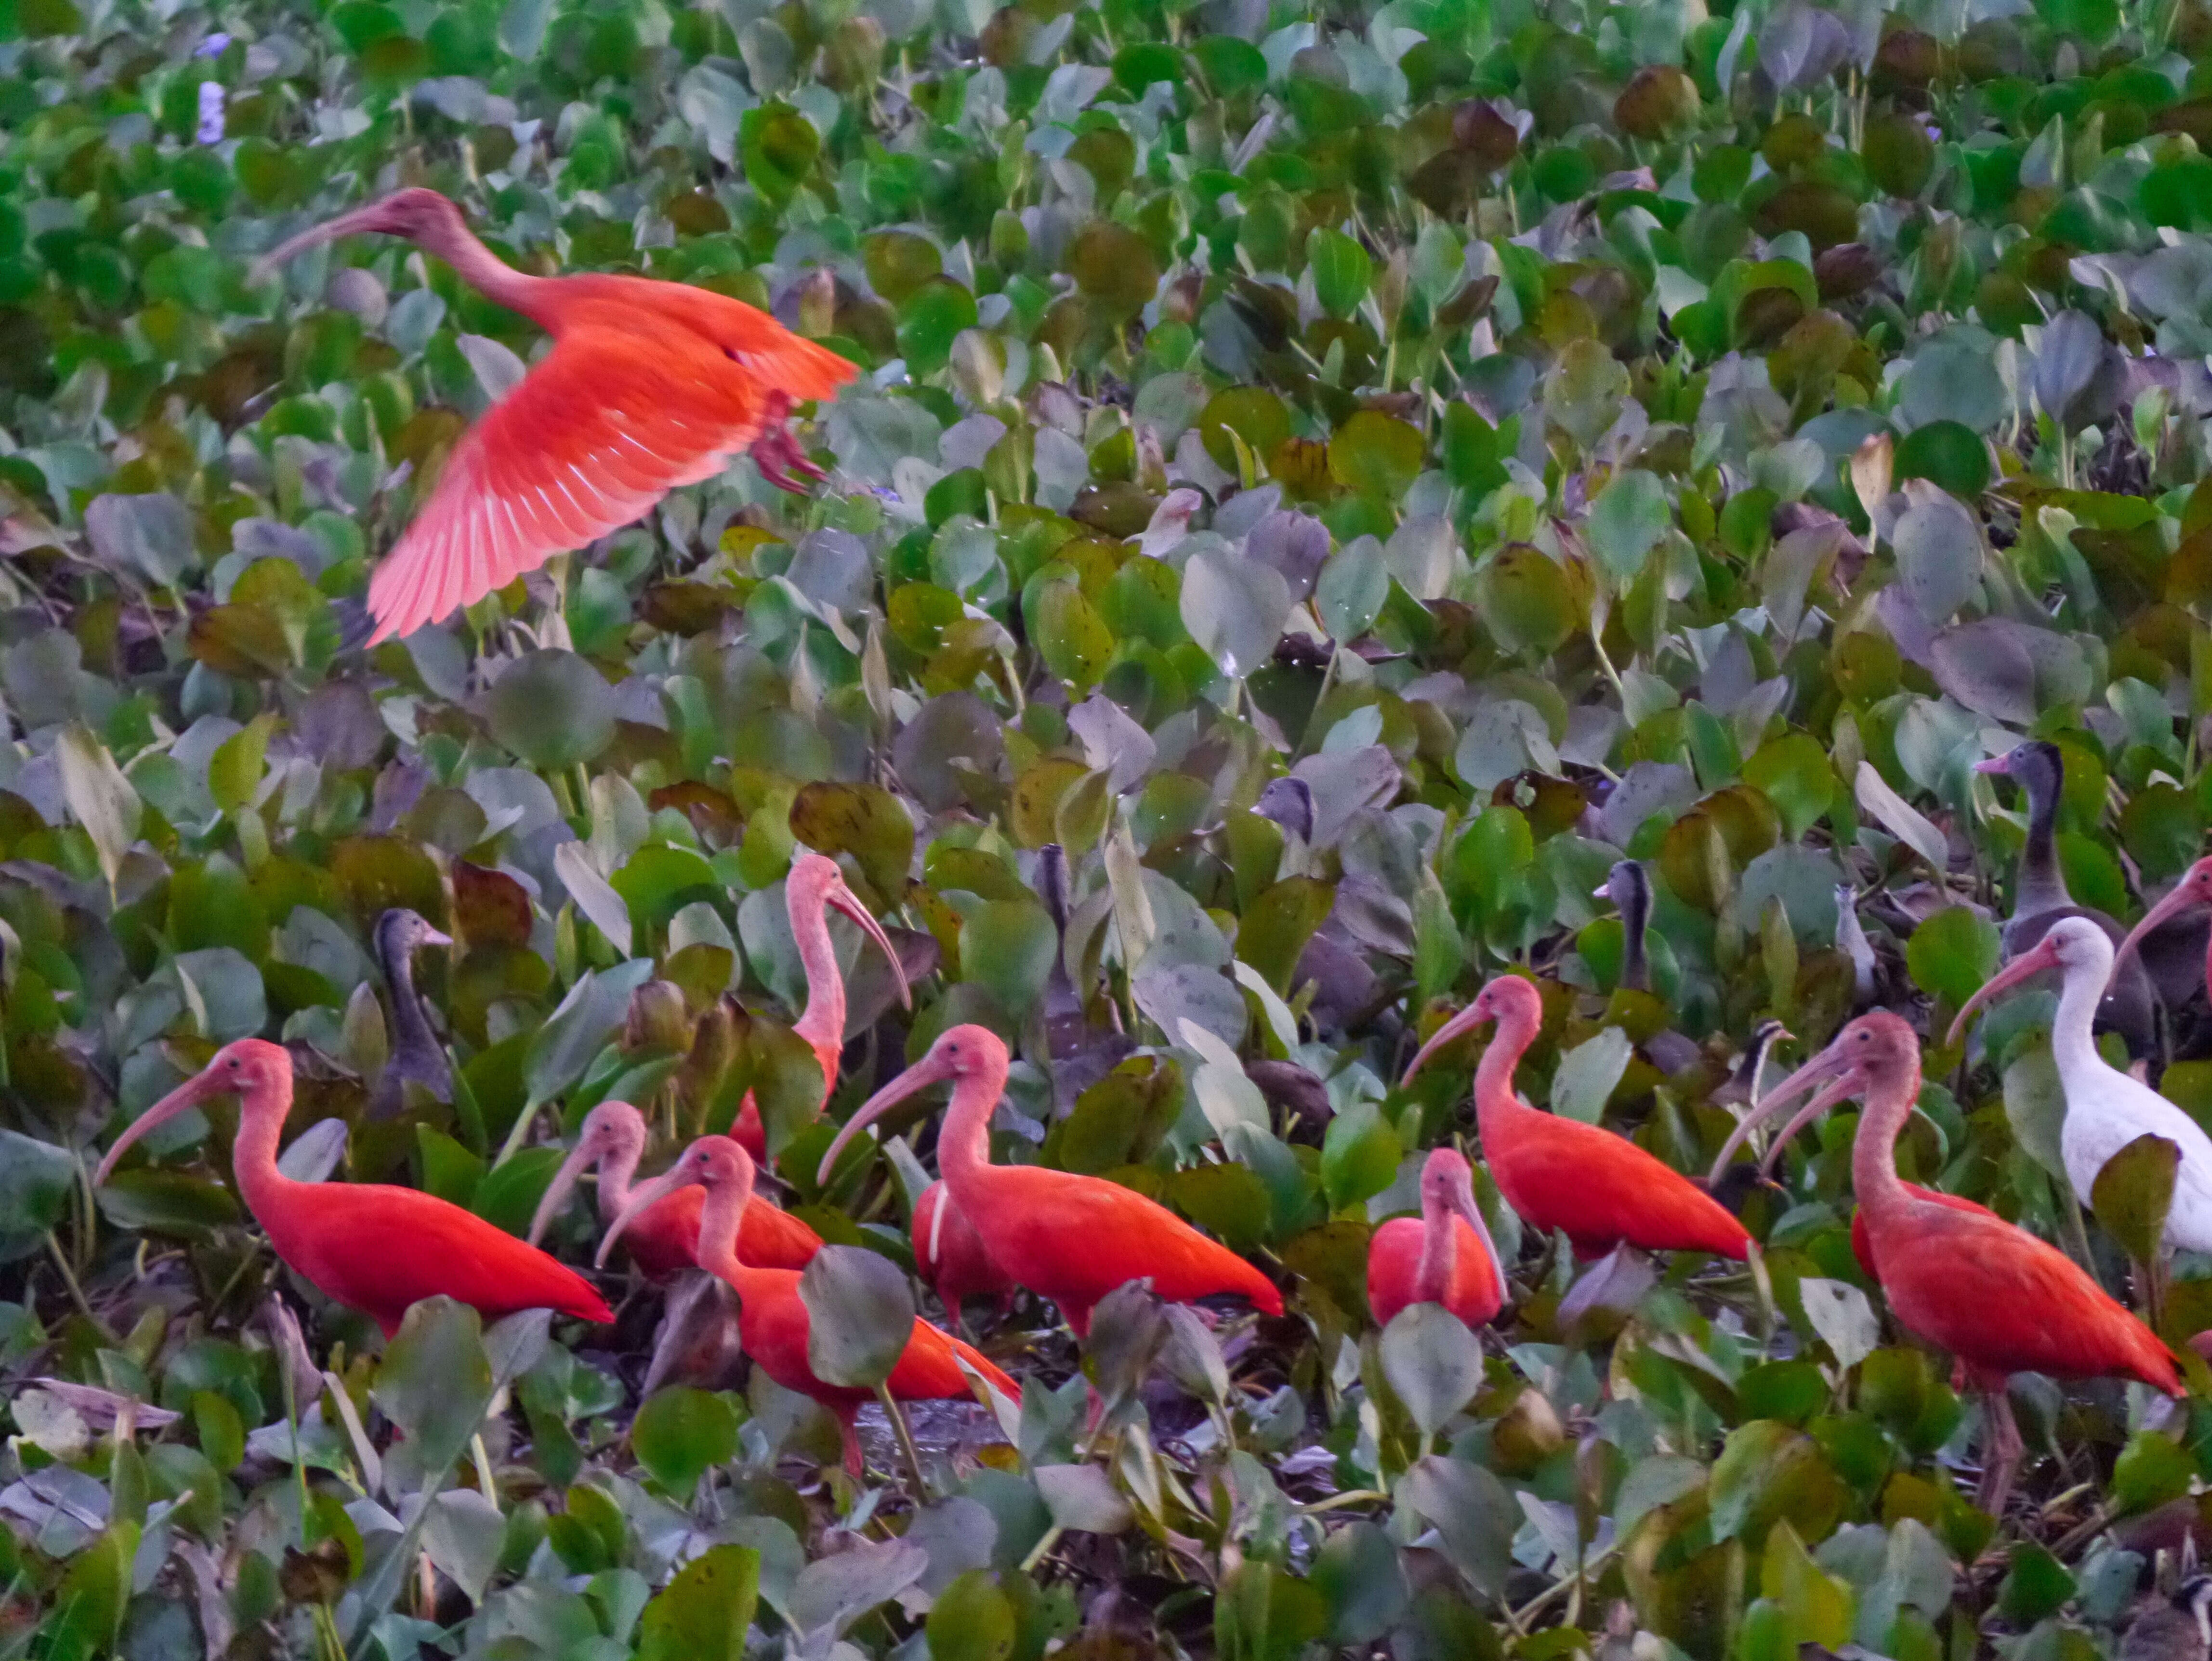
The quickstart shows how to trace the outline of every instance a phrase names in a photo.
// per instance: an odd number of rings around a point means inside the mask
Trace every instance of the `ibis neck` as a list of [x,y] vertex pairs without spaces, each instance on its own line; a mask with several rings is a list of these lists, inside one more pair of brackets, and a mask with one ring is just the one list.
[[1424,1246],[1416,1267],[1415,1292],[1417,1301],[1440,1302],[1450,1287],[1456,1264],[1455,1213],[1448,1202],[1434,1199],[1424,1199]]
[[457,218],[453,222],[425,226],[411,237],[423,251],[446,261],[464,280],[486,297],[550,329],[553,326],[552,310],[545,303],[551,281],[518,271],[503,262]]
[[975,1215],[975,1209],[963,1196],[988,1182],[991,1171],[988,1136],[989,1118],[1005,1089],[1008,1069],[1003,1062],[957,1080],[939,1135],[937,1152],[940,1172],[954,1199]]
[[2017,877],[2014,916],[2028,917],[2070,905],[2071,898],[2056,853],[2055,838],[2059,804],[2058,789],[2039,771],[2030,773],[2023,782],[2028,797],[2029,826]]
[[1516,1114],[1526,1111],[1514,1094],[1514,1074],[1519,1062],[1534,1039],[1540,1025],[1540,1009],[1516,1004],[1499,1016],[1492,1041],[1480,1057],[1473,1086],[1480,1130],[1487,1147]]
[[1895,1168],[1895,1147],[1917,1097],[1920,1074],[1916,1063],[1907,1079],[1899,1086],[1869,1089],[1854,1142],[1852,1163],[1854,1187],[1860,1206],[1874,1221],[1909,1202],[1909,1196]]
[[823,1100],[835,1086],[844,1038],[848,1009],[845,989],[827,921],[826,905],[819,900],[793,899],[790,908],[790,920],[808,989],[807,1004],[792,1030],[811,1047],[822,1062],[824,1077]]
[[635,1173],[641,1157],[642,1147],[623,1144],[610,1147],[599,1161],[598,1208],[603,1226],[611,1226],[627,1207],[632,1196]]
[[238,1187],[249,1209],[266,1230],[273,1216],[282,1214],[301,1185],[283,1175],[277,1165],[279,1144],[293,1100],[289,1081],[249,1093],[241,1098],[238,1129],[233,1148],[233,1168]]
[[2052,1031],[2053,1058],[2063,1076],[2070,1079],[2102,1069],[2106,1067],[2097,1050],[2094,1032],[2094,1020],[2108,974],[2068,972],[2063,978]]
[[744,1263],[738,1255],[737,1245],[742,1218],[751,1196],[750,1186],[724,1183],[708,1187],[701,1210],[699,1234],[695,1259],[699,1267],[725,1281],[738,1293],[741,1301],[759,1289],[763,1277],[774,1272]]

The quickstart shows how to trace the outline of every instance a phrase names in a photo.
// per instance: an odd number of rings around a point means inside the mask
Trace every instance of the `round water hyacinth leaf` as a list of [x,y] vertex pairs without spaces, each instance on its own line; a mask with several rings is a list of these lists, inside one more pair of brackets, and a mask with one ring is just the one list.
[[1987,445],[1981,436],[1960,423],[1943,419],[1917,427],[1895,446],[1893,466],[1896,478],[1925,478],[1960,501],[1972,501],[1989,486],[1993,474]]
[[1571,343],[1557,359],[1544,380],[1543,401],[1547,416],[1586,449],[1595,446],[1616,419],[1631,387],[1628,372],[1603,345],[1592,339],[1578,338]]
[[870,284],[884,300],[896,307],[925,283],[943,271],[942,257],[936,245],[927,237],[908,230],[886,230],[869,235],[862,243],[863,263]]
[[1425,1437],[1433,1435],[1471,1399],[1484,1377],[1480,1341],[1463,1323],[1438,1304],[1411,1305],[1395,1315],[1381,1336],[1380,1351],[1383,1374]]
[[715,1545],[683,1567],[669,1584],[646,1605],[639,1621],[639,1661],[742,1661],[757,1603],[761,1560],[759,1551],[750,1546],[726,1543]]
[[2182,1153],[2178,1144],[2167,1138],[2148,1133],[2131,1140],[2108,1160],[2094,1177],[2089,1202],[2100,1222],[2139,1264],[2156,1262],[2172,1203]]
[[1002,1661],[1012,1653],[1019,1632],[1015,1610],[988,1572],[973,1568],[959,1575],[938,1594],[925,1622],[930,1661]]
[[1770,1527],[1785,1520],[1803,1538],[1824,1539],[1834,1525],[1846,1498],[1843,1484],[1825,1454],[1811,1438],[1778,1421],[1760,1420],[1747,1422],[1731,1433],[1712,1469],[1709,1488],[1713,1531],[1717,1538],[1741,1537],[1752,1549],[1762,1545]]
[[1611,478],[1591,505],[1586,532],[1588,543],[1615,583],[1624,589],[1638,576],[1650,553],[1664,537],[1673,520],[1663,483],[1655,475],[1641,470],[1628,470]]
[[1670,64],[1650,64],[1638,70],[1613,103],[1614,121],[1632,137],[1656,142],[1698,120],[1701,102],[1696,84],[1681,69]]
[[538,649],[527,654],[507,667],[491,690],[487,704],[488,719],[494,738],[535,769],[556,770],[592,760],[612,741],[615,733],[615,696],[604,677],[588,660],[562,649]]
[[1923,483],[1914,481],[1905,492],[1911,505],[1898,521],[1892,538],[1902,587],[1924,619],[1936,625],[1947,621],[1979,587],[1983,538],[1978,522],[1955,498]]
[[440,1295],[412,1305],[385,1352],[370,1392],[379,1409],[417,1445],[416,1456],[428,1469],[437,1469],[458,1457],[476,1432],[495,1390],[492,1366],[483,1342],[481,1318],[475,1309]]
[[2098,322],[2079,311],[2061,311],[2044,327],[2034,363],[2033,383],[2036,404],[2069,434],[2106,418],[2117,406],[2124,388],[2125,366],[2119,352],[2106,339]]
[[1328,444],[1328,468],[1331,478],[1343,488],[1381,502],[1395,503],[1420,472],[1425,446],[1419,429],[1379,411],[1361,410],[1337,429]]
[[1115,322],[1134,314],[1155,296],[1161,270],[1151,244],[1134,230],[1108,220],[1091,220],[1079,231],[1069,244],[1064,267],[1075,280],[1079,291]]
[[1373,268],[1366,250],[1353,238],[1326,227],[1317,227],[1310,234],[1306,249],[1308,263],[1314,277],[1316,293],[1324,310],[1335,318],[1350,317],[1368,293]]
[[2116,1509],[2123,1514],[2141,1513],[2183,1497],[2190,1492],[2196,1472],[2191,1454],[2170,1436],[2146,1429],[2133,1435],[2114,1463],[2112,1493]]
[[1962,904],[1948,907],[1919,924],[1906,944],[1906,963],[1914,982],[1932,996],[1938,997],[1954,1008],[1962,1006],[1997,970],[2000,952],[1999,932],[1994,922],[1977,909]]
[[960,934],[963,978],[988,989],[1009,1015],[1018,1020],[1041,996],[1060,942],[1050,915],[1034,899],[987,901],[966,918]]
[[1783,819],[1787,836],[1793,841],[1802,837],[1831,808],[1839,787],[1826,748],[1808,733],[1790,733],[1763,744],[1744,764],[1744,777],[1772,803]]
[[820,149],[820,137],[812,125],[798,110],[779,100],[746,111],[739,120],[738,152],[746,181],[771,203],[780,205],[788,202],[813,167]]
[[911,869],[915,838],[915,826],[904,806],[889,791],[872,784],[817,782],[802,787],[794,799],[788,817],[793,836],[820,853],[852,855],[870,885],[888,903],[902,894]]
[[1862,154],[1868,176],[1892,196],[1916,198],[1932,175],[1936,157],[1935,145],[1918,117],[1900,112],[1873,117],[1867,122]]
[[1255,457],[1273,454],[1292,434],[1291,416],[1280,398],[1263,387],[1233,387],[1213,395],[1199,415],[1196,426],[1210,457],[1220,466],[1233,472],[1237,465],[1237,453],[1229,435],[1233,432]]
[[1574,585],[1565,568],[1531,544],[1510,544],[1498,551],[1476,575],[1476,604],[1486,624],[1504,649],[1539,657],[1551,654],[1572,634],[1579,624]]
[[807,1366],[823,1381],[848,1387],[870,1389],[890,1376],[911,1337],[916,1317],[906,1275],[887,1258],[862,1247],[824,1245],[803,1271],[799,1290],[808,1313]]
[[1208,548],[1194,556],[1185,567],[1179,603],[1181,618],[1194,641],[1231,678],[1249,675],[1270,660],[1292,605],[1289,586],[1277,569],[1225,548]]
[[640,1409],[631,1426],[631,1445],[639,1460],[659,1484],[680,1502],[688,1503],[700,1476],[708,1469],[732,1457],[737,1451],[738,1422],[735,1410],[721,1397],[700,1390],[674,1385],[657,1391]]

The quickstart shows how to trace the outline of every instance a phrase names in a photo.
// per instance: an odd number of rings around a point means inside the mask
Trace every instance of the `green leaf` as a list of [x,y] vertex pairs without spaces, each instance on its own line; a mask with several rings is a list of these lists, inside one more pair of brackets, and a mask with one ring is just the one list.
[[1626,589],[1638,578],[1650,553],[1665,536],[1673,520],[1663,483],[1648,471],[1631,470],[1614,475],[1591,504],[1586,534],[1589,546],[1618,588]]
[[1255,899],[1240,921],[1235,946],[1237,957],[1259,970],[1279,995],[1287,996],[1300,954],[1328,916],[1335,903],[1334,885],[1313,877],[1292,877],[1273,884]]
[[1345,490],[1386,504],[1395,504],[1403,496],[1420,472],[1426,447],[1419,430],[1393,417],[1375,410],[1361,410],[1339,427],[1328,444],[1328,469],[1331,478]]
[[2158,1262],[2181,1159],[2181,1148],[2171,1139],[2148,1133],[2131,1140],[2107,1161],[2094,1177],[2089,1202],[2099,1220],[2137,1263],[2150,1264]]
[[1963,904],[1946,908],[1921,923],[1906,943],[1906,963],[1913,979],[1923,990],[1955,1008],[1963,1005],[1997,970],[2001,940],[1995,923],[1978,910]]
[[379,1409],[416,1445],[415,1457],[427,1470],[443,1470],[455,1462],[479,1427],[495,1391],[492,1364],[483,1344],[481,1318],[475,1309],[439,1295],[411,1306],[386,1350],[370,1392]]
[[723,1397],[696,1389],[674,1385],[658,1390],[641,1407],[630,1427],[631,1445],[639,1460],[659,1484],[680,1502],[689,1503],[700,1477],[708,1469],[733,1458],[738,1448],[738,1420],[736,1412]]
[[0,1129],[0,1260],[11,1260],[39,1249],[44,1234],[64,1219],[78,1179],[79,1162],[68,1150],[9,1129]]
[[1404,1151],[1397,1132],[1382,1116],[1377,1103],[1363,1099],[1331,1119],[1324,1136],[1322,1160],[1322,1179],[1331,1208],[1339,1211],[1361,1204],[1388,1189],[1395,1179]]
[[962,923],[961,962],[963,979],[984,987],[1010,1015],[1018,1019],[1042,996],[1049,970],[1060,948],[1060,936],[1049,914],[1034,899],[983,901]]
[[1350,236],[1324,227],[1316,227],[1309,235],[1306,252],[1309,265],[1314,277],[1316,293],[1324,310],[1339,319],[1351,316],[1368,294],[1372,265],[1365,249]]
[[811,122],[791,106],[778,100],[744,112],[739,125],[738,155],[745,179],[770,204],[779,208],[788,203],[813,167],[822,141]]
[[487,718],[493,737],[532,767],[555,771],[592,760],[611,743],[615,734],[615,695],[600,672],[586,660],[564,650],[538,648],[514,660],[500,674],[487,699]]
[[1380,1338],[1380,1355],[1384,1377],[1425,1437],[1433,1436],[1472,1398],[1484,1377],[1481,1342],[1462,1322],[1439,1304],[1423,1303],[1409,1305],[1393,1317]]
[[916,1315],[906,1275],[887,1258],[861,1247],[824,1245],[803,1271],[799,1291],[808,1313],[807,1364],[817,1377],[830,1384],[867,1390],[889,1377],[912,1336]]
[[958,1575],[938,1594],[926,1621],[927,1643],[932,1661],[1005,1661],[1012,1653],[1019,1631],[1014,1609],[988,1572],[976,1568]]
[[639,1661],[743,1661],[758,1597],[761,1555],[753,1547],[727,1543],[714,1545],[680,1569],[672,1580],[646,1605],[639,1622]]
[[1500,550],[1477,573],[1476,604],[1486,624],[1504,649],[1540,659],[1557,649],[1580,624],[1572,585],[1564,566],[1530,544],[1512,544]]
[[92,841],[103,873],[112,887],[124,859],[137,836],[143,807],[140,798],[105,745],[82,725],[65,727],[55,739],[54,754],[59,767],[64,795],[70,810]]
[[1844,1488],[1825,1454],[1810,1437],[1776,1421],[1752,1421],[1732,1431],[1711,1469],[1709,1488],[1714,1535],[1720,1539],[1739,1536],[1756,1549],[1775,1523],[1787,1521],[1802,1537],[1826,1538],[1840,1514],[1846,1498]]

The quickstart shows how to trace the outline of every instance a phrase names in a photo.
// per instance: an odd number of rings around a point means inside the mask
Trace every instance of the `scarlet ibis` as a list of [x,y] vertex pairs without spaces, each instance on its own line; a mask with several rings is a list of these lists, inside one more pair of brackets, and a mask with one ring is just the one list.
[[1421,1181],[1422,1218],[1395,1218],[1382,1225],[1370,1238],[1366,1292],[1376,1323],[1386,1326],[1402,1309],[1417,1303],[1439,1303],[1471,1329],[1485,1325],[1502,1309],[1509,1293],[1504,1275],[1473,1192],[1471,1165],[1455,1148],[1438,1147],[1425,1161]]
[[106,1182],[125,1151],[152,1130],[190,1109],[225,1096],[237,1095],[241,1108],[232,1161],[240,1192],[281,1260],[334,1300],[368,1313],[390,1337],[410,1305],[441,1293],[474,1307],[489,1319],[539,1307],[598,1323],[611,1319],[608,1306],[587,1281],[552,1257],[454,1205],[414,1189],[389,1185],[294,1182],[277,1169],[277,1146],[293,1097],[293,1065],[284,1048],[259,1039],[240,1039],[222,1048],[203,1071],[149,1108],[113,1142],[94,1176],[95,1185]]
[[1850,1022],[1830,1045],[1769,1092],[1754,1117],[1764,1120],[1804,1092],[1815,1092],[1793,1120],[1791,1129],[1850,1096],[1865,1098],[1853,1149],[1853,1180],[1877,1277],[1900,1323],[1922,1338],[1951,1353],[1984,1398],[1989,1419],[1982,1508],[1999,1515],[2023,1449],[2005,1387],[2011,1373],[2033,1372],[2064,1377],[2129,1376],[2177,1397],[2183,1390],[2173,1358],[2163,1343],[2057,1249],[1978,1208],[1932,1202],[1908,1189],[1895,1172],[1894,1146],[1918,1094],[1921,1079],[1918,1043],[1911,1025],[1890,1012],[1876,1011]]
[[2093,1032],[2094,1015],[2113,968],[2113,946],[2098,923],[2085,917],[2067,917],[2056,921],[2039,942],[1976,992],[1960,1013],[1950,1031],[1954,1043],[1975,1011],[2034,976],[2057,970],[2063,978],[2051,1035],[2052,1051],[2067,1104],[2061,1130],[2061,1154],[2075,1195],[2087,1203],[2098,1175],[2114,1155],[2142,1135],[2156,1135],[2175,1142],[2182,1154],[2164,1238],[2168,1247],[2212,1250],[2212,1140],[2187,1113],[2130,1075],[2110,1067],[2098,1052]]
[[457,444],[427,504],[372,577],[368,605],[378,624],[370,643],[409,633],[510,582],[556,552],[578,548],[639,518],[672,489],[716,477],[729,456],[749,448],[770,484],[803,492],[788,472],[822,479],[783,426],[793,403],[830,398],[857,373],[854,365],[739,301],[684,284],[599,273],[541,278],[509,268],[470,232],[458,206],[434,191],[413,187],[335,218],[287,240],[256,265],[255,279],[306,249],[354,234],[396,234],[442,259],[484,296],[538,324],[554,337],[554,349]]
[[1032,1166],[998,1166],[990,1162],[987,1127],[1009,1075],[1010,1056],[1004,1043],[981,1025],[959,1025],[941,1034],[925,1057],[868,1099],[845,1125],[821,1162],[818,1178],[825,1183],[842,1147],[891,1106],[941,1081],[954,1085],[937,1148],[944,1184],[992,1256],[1018,1283],[1055,1302],[1077,1336],[1086,1336],[1092,1309],[1108,1293],[1132,1281],[1149,1278],[1160,1298],[1177,1303],[1224,1292],[1243,1294],[1271,1315],[1283,1312],[1281,1293],[1257,1269],[1147,1197],[1104,1179]]
[[[575,1146],[556,1173],[534,1214],[527,1239],[536,1245],[586,1168],[598,1166],[598,1208],[603,1225],[610,1226],[623,1214],[633,1195],[633,1180],[648,1139],[644,1117],[634,1105],[611,1099],[599,1104],[586,1116]],[[680,1189],[631,1223],[627,1233],[630,1257],[649,1278],[659,1280],[694,1266],[705,1190],[692,1185]],[[745,1261],[766,1268],[803,1269],[822,1245],[815,1231],[756,1194],[744,1211],[738,1247]]]
[[1736,1219],[1694,1183],[1634,1143],[1594,1126],[1544,1113],[1516,1098],[1513,1070],[1541,1028],[1541,1003],[1535,987],[1517,977],[1503,976],[1488,982],[1466,1009],[1445,1023],[1414,1057],[1404,1077],[1408,1083],[1438,1052],[1478,1025],[1495,1019],[1498,1030],[1479,1062],[1473,1090],[1484,1155],[1502,1194],[1518,1214],[1542,1232],[1565,1231],[1578,1256],[1595,1257],[1625,1242],[1650,1250],[1703,1250],[1740,1260],[1747,1256],[1749,1238]]
[[[850,917],[889,959],[902,1005],[911,1008],[911,996],[902,960],[876,916],[851,891],[834,859],[808,849],[795,858],[786,880],[787,910],[808,989],[808,1002],[792,1030],[815,1050],[824,1079],[821,1101],[825,1104],[837,1080],[844,1041],[848,1007],[844,984],[826,918],[830,907]],[[757,1162],[767,1159],[766,1134],[756,1101],[748,1092],[731,1134]]]
[[[2198,919],[2195,933],[2184,934],[2173,920],[2198,908],[2212,906],[2212,855],[2194,863],[2169,892],[2151,907],[2123,940],[2117,955],[2123,962],[2142,953],[2154,934],[2168,934],[2170,948],[2175,938],[2201,947],[2203,963],[2202,979],[2205,990],[2212,993],[2212,931],[2204,931]],[[2170,1007],[2187,1000],[2187,989],[2178,992],[2166,986],[2166,976],[2158,976],[2162,994]],[[2192,979],[2198,974],[2193,962],[2189,965]]]
[[1003,1311],[1010,1303],[1017,1282],[995,1262],[972,1223],[952,1199],[943,1180],[929,1184],[914,1206],[912,1239],[919,1276],[932,1286],[948,1312],[957,1317],[969,1297],[994,1297]]
[[[2010,776],[2021,784],[2029,808],[2029,826],[2015,879],[2013,913],[2000,932],[2003,958],[2008,964],[2032,949],[2063,918],[2087,919],[2118,942],[2125,933],[2116,921],[2103,912],[2073,903],[2055,851],[2056,824],[2063,785],[2063,761],[2057,745],[2044,740],[2027,740],[2002,755],[1975,764],[1976,772]],[[2157,1030],[2154,989],[2142,964],[2131,962],[2102,1000],[2100,1021],[2120,1033],[2131,1055],[2148,1056],[2155,1046]]]
[[[739,1337],[744,1351],[779,1384],[819,1402],[836,1415],[842,1427],[848,1470],[860,1475],[860,1448],[853,1426],[859,1407],[873,1397],[870,1390],[828,1384],[813,1374],[808,1361],[809,1312],[799,1293],[800,1271],[750,1265],[738,1254],[739,1222],[752,1196],[755,1164],[741,1146],[727,1137],[708,1136],[695,1141],[668,1173],[637,1189],[602,1241],[598,1260],[602,1263],[634,1221],[687,1185],[704,1189],[698,1245],[698,1265],[727,1283],[739,1297]],[[907,1348],[885,1383],[893,1397],[904,1400],[967,1398],[973,1393],[958,1362],[964,1360],[996,1389],[1018,1402],[1021,1392],[1016,1382],[975,1349],[917,1317]]]
[[431,1027],[422,996],[413,983],[413,952],[425,946],[453,946],[451,939],[412,910],[395,907],[380,916],[373,934],[375,954],[391,994],[393,1043],[367,1110],[371,1120],[396,1117],[404,1104],[404,1086],[415,1082],[439,1102],[451,1101],[453,1081],[450,1061]]

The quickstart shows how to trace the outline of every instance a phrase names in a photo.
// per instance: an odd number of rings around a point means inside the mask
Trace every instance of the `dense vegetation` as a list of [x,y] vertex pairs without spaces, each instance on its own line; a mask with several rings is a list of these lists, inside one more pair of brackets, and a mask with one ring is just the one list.
[[[1540,977],[1549,1013],[1522,1090],[1701,1172],[1733,1123],[1715,1097],[1760,1019],[1788,1022],[1799,1059],[1872,996],[1917,1014],[1930,1048],[1905,1171],[2071,1246],[2127,1296],[2126,1257],[2059,1165],[2045,998],[2019,1000],[1966,1055],[1942,1035],[1994,965],[2022,818],[1971,765],[2032,731],[2063,751],[2059,855],[2075,899],[2127,918],[2195,857],[2212,804],[2198,722],[2211,708],[2212,27],[2203,0],[1840,1],[1393,0],[1381,5],[597,0],[0,0],[0,1655],[918,1658],[1492,1657],[2095,1656],[2172,1584],[2212,1467],[2212,1385],[2169,1415],[2139,1387],[2016,1383],[2032,1463],[2002,1524],[1968,1504],[1978,1421],[1852,1260],[1845,1112],[1742,1208],[1763,1248],[1753,1264],[1581,1265],[1482,1191],[1514,1298],[1483,1343],[1409,1314],[1380,1338],[1361,1281],[1370,1226],[1413,1208],[1421,1152],[1472,1133],[1463,1063],[1396,1088],[1413,1040],[1510,964]],[[1026,1394],[1005,1436],[981,1408],[916,1411],[921,1482],[879,1425],[856,1486],[822,1416],[756,1373],[640,1391],[659,1297],[637,1289],[611,1328],[425,1306],[392,1343],[285,1274],[234,1196],[220,1108],[91,1191],[99,1146],[228,1038],[282,1037],[295,1058],[297,1163],[345,1177],[417,1183],[520,1232],[584,1112],[607,1098],[647,1108],[659,1161],[757,1092],[789,1204],[828,1238],[912,1261],[903,1227],[931,1134],[816,1186],[833,1123],[956,1020],[985,1023],[1018,1047],[997,1155],[1109,1175],[1158,1197],[1270,1270],[1290,1312],[1196,1322],[1118,1299],[1081,1352],[1036,1299],[968,1312]],[[465,424],[516,381],[541,338],[401,245],[355,241],[251,287],[251,259],[300,226],[404,183],[439,187],[527,270],[639,271],[747,298],[866,370],[802,431],[834,477],[811,500],[780,496],[746,463],[443,626],[363,652],[365,581]],[[800,843],[840,855],[915,977],[910,1017],[873,953],[857,953],[846,1075],[820,1124],[780,881]],[[416,964],[454,1077],[369,1116],[398,1037],[371,927],[404,905],[454,935]],[[1598,887],[1624,855],[1655,871],[1654,994],[1618,989],[1623,930]],[[2164,1311],[2170,1337],[2212,1325],[2212,1283],[2186,1258]],[[2212,1067],[2184,1055],[2161,1087],[2212,1114]]]

